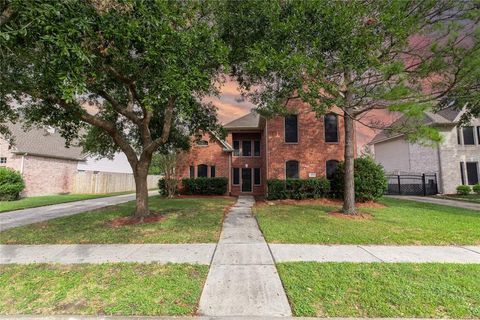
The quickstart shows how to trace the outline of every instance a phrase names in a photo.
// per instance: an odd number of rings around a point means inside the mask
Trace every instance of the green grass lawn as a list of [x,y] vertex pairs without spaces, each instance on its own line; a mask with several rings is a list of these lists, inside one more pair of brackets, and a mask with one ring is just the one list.
[[446,199],[450,199],[463,201],[476,203],[480,203],[480,195],[474,194],[470,194],[468,195],[446,195],[438,196],[438,197]]
[[135,203],[131,202],[71,216],[59,218],[26,226],[14,228],[0,233],[0,243],[7,244],[50,244],[105,243],[200,243],[217,242],[219,237],[224,209],[234,203],[232,199],[222,198],[193,198],[167,199],[158,196],[150,198],[150,208],[163,214],[167,217],[160,222],[114,227],[109,226],[108,222],[115,218],[132,215]]
[[469,210],[418,202],[385,198],[379,201],[389,207],[383,208],[366,208],[361,210],[372,214],[374,218],[359,220],[340,218],[328,215],[327,213],[338,208],[315,205],[267,205],[255,207],[256,216],[267,241],[273,243],[307,243],[330,244],[380,244],[419,245],[480,244],[480,212]]
[[302,263],[284,263],[277,265],[280,275],[295,316],[344,317],[386,317],[453,318],[480,318],[480,265],[443,264],[369,263]]
[[162,265],[156,264],[145,264],[120,263],[114,264],[47,265],[43,264],[19,265],[0,265],[0,314],[55,314],[130,315],[189,315],[194,314],[208,270],[208,266],[177,264]]
[[92,199],[125,194],[131,193],[133,192],[117,192],[119,193],[99,194],[74,194],[56,195],[46,196],[28,197],[13,201],[0,201],[0,213],[3,212],[22,209],[38,207],[48,205],[64,203],[76,201]]

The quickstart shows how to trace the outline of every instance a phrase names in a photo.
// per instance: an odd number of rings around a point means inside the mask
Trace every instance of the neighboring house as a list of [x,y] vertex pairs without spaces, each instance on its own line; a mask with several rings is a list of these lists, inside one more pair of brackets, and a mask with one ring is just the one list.
[[[105,159],[96,160],[96,159],[82,154],[82,148],[77,146],[65,147],[65,141],[54,128],[43,129],[33,128],[27,131],[23,129],[21,124],[8,124],[9,128],[12,133],[14,142],[11,146],[9,141],[0,138],[0,166],[7,166],[22,173],[26,186],[22,196],[30,196],[56,194],[75,192],[76,188],[75,181],[77,174],[81,172],[96,174],[102,173],[124,174],[131,177],[131,169],[124,154],[117,154],[113,160]],[[130,177],[114,177],[118,180],[124,180],[130,182]],[[127,184],[123,183],[122,188],[126,188]]]
[[[176,171],[179,178],[196,177],[229,177],[228,193],[232,195],[247,194],[264,195],[266,191],[266,180],[271,179],[300,178],[304,179],[325,176],[331,177],[338,161],[343,160],[344,145],[343,130],[343,118],[335,113],[330,113],[323,117],[318,118],[308,105],[298,100],[294,100],[289,106],[291,115],[284,117],[265,118],[254,112],[248,114],[229,123],[224,126],[228,133],[224,141],[212,134],[195,138],[191,150],[178,154]],[[334,111],[340,114],[339,109]]]
[[[480,179],[480,119],[475,119],[469,126],[461,127],[456,126],[463,112],[452,108],[446,108],[437,113],[425,112],[424,123],[438,128],[443,138],[443,142],[434,147],[424,146],[406,141],[402,134],[390,135],[385,131],[380,132],[370,143],[374,148],[375,160],[384,166],[386,173],[437,173],[439,185],[439,192],[447,194],[455,193],[458,185],[465,184],[472,185],[478,183]],[[399,125],[405,118],[401,118],[391,125]]]

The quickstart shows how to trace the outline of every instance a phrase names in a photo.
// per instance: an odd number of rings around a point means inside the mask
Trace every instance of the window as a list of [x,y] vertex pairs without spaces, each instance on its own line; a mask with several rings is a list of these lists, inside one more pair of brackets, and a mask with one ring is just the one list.
[[240,156],[240,141],[236,140],[234,140],[233,143],[233,150],[234,148],[233,155],[236,156]]
[[261,173],[260,168],[254,168],[254,185],[260,185],[261,183]]
[[208,175],[208,166],[204,164],[199,164],[197,168],[197,177],[207,177]]
[[286,162],[286,178],[289,179],[298,179],[299,177],[299,162],[295,160],[290,160]]
[[332,180],[336,169],[338,164],[338,161],[336,160],[329,160],[327,161],[326,162],[326,176],[328,180]]
[[194,166],[190,166],[190,178],[195,178],[195,173]]
[[215,166],[211,166],[210,169],[210,177],[214,178],[216,175],[216,168]]
[[464,127],[462,131],[463,131],[463,144],[466,145],[474,145],[475,143],[474,132],[474,128],[472,127]]
[[338,118],[336,114],[330,113],[331,114],[327,114],[324,116],[325,136],[325,142],[338,142]]
[[298,116],[296,115],[290,115],[285,117],[285,142],[290,143],[297,143],[298,141]]
[[196,142],[197,146],[208,146],[208,141],[204,140],[200,140]]
[[260,156],[260,141],[256,140],[255,142],[254,140],[254,156]]
[[240,183],[240,172],[239,168],[232,168],[233,174],[233,185],[239,185]]
[[6,164],[7,162],[7,158],[5,157],[0,157],[0,164]]
[[478,167],[478,163],[476,162],[466,162],[466,167],[468,184],[470,185],[474,185],[478,183],[479,182]]
[[460,166],[461,180],[462,185],[465,185],[465,176],[464,171],[465,173],[464,163],[462,162],[460,162]]
[[246,157],[248,157],[252,155],[252,151],[251,149],[252,145],[251,141],[247,140],[243,141],[242,142],[242,155]]

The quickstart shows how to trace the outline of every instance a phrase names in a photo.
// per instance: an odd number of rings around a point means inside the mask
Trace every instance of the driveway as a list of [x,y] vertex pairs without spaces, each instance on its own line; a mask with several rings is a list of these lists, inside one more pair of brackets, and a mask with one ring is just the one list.
[[411,196],[403,196],[389,195],[388,197],[399,199],[416,201],[418,202],[422,202],[435,204],[448,206],[460,208],[480,211],[480,204],[454,200],[437,198],[433,197]]
[[[53,205],[39,207],[5,212],[0,215],[0,231],[4,231],[16,227],[44,221],[60,217],[68,216],[109,206],[135,200],[135,194],[126,194],[128,195],[123,195],[101,198],[78,201]],[[149,196],[158,194],[158,191],[150,191]]]

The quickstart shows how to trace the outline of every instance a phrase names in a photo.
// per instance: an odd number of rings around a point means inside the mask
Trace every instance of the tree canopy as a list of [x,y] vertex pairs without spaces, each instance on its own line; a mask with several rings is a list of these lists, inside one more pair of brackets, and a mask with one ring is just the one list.
[[[216,93],[215,85],[226,65],[228,49],[220,38],[210,6],[207,2],[191,1],[125,1],[103,0],[79,1],[57,1],[14,0],[5,2],[10,14],[1,26],[0,111],[11,113],[20,113],[28,123],[56,126],[68,142],[79,139],[86,152],[107,156],[121,150],[126,154],[136,177],[145,177],[154,151],[188,147],[190,135],[198,131],[218,129],[216,110],[213,105],[202,102],[204,96]],[[138,209],[139,188],[137,184],[137,212],[142,211]]]

